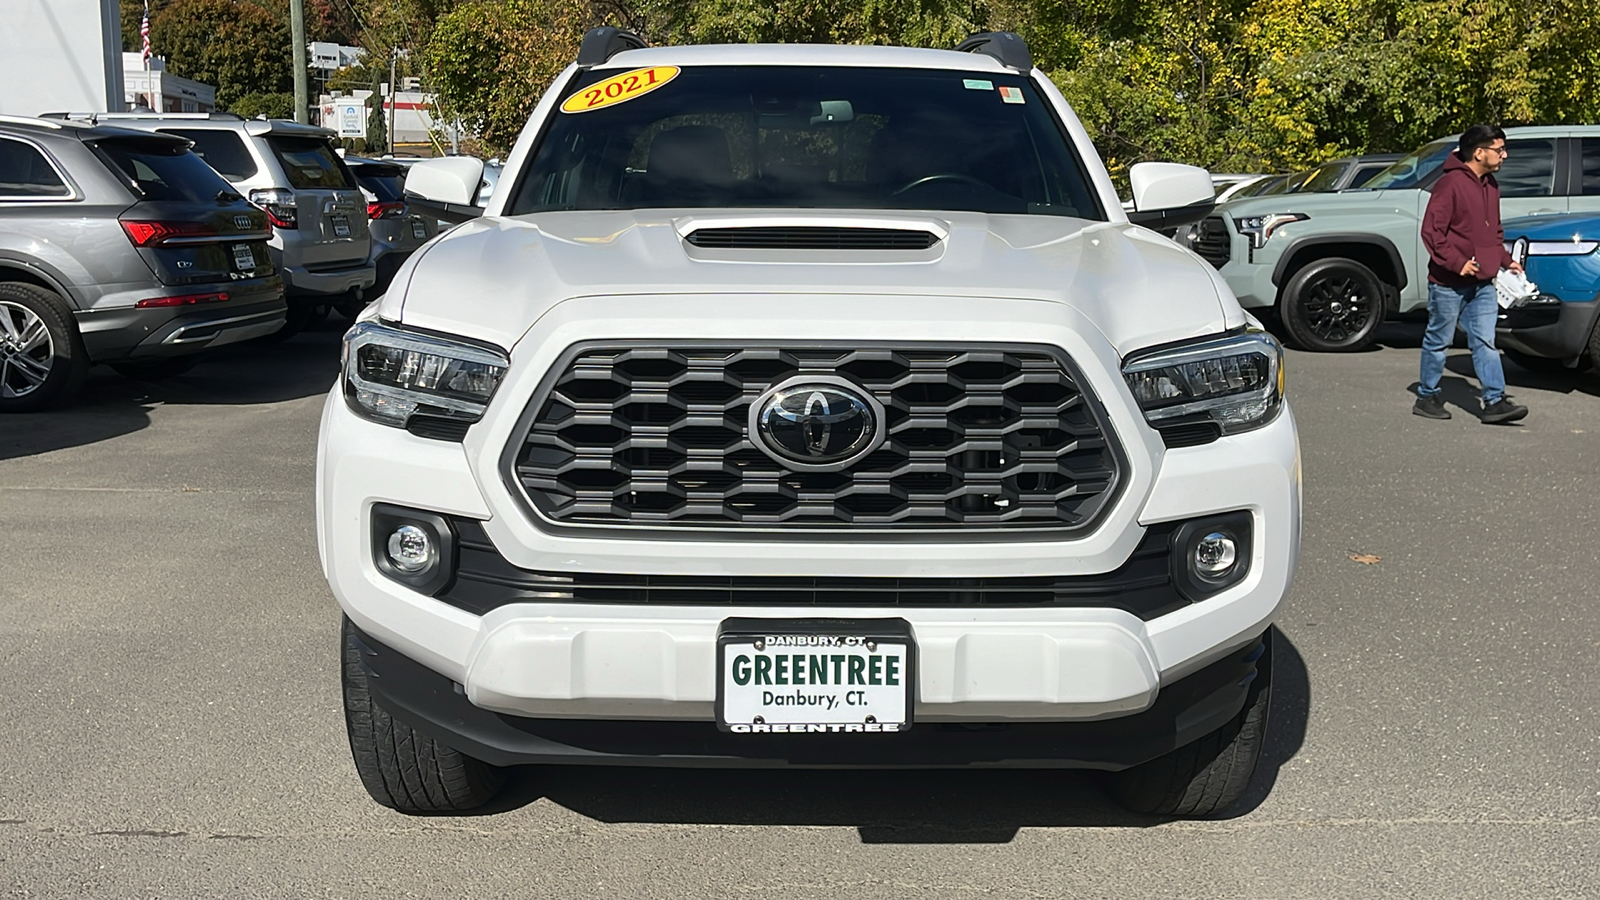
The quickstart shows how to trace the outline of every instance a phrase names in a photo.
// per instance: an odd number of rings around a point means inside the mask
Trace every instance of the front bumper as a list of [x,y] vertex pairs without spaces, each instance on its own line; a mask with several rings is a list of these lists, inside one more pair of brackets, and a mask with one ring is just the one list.
[[1600,316],[1600,299],[1576,302],[1565,301],[1554,304],[1537,304],[1501,311],[1496,330],[1496,346],[1540,357],[1572,361],[1586,350]]
[[[460,687],[463,697],[477,708],[524,718],[712,722],[716,690],[715,641],[722,619],[737,616],[869,618],[885,614],[882,606],[666,605],[528,599],[478,614],[408,588],[378,571],[371,547],[373,505],[389,504],[477,521],[496,553],[517,568],[534,571],[695,577],[762,577],[993,578],[1102,575],[1123,567],[1153,525],[1236,511],[1249,513],[1254,537],[1247,577],[1214,597],[1147,619],[1112,606],[894,608],[913,628],[919,660],[914,709],[918,723],[1107,721],[1149,710],[1169,687],[1251,643],[1269,626],[1289,587],[1298,552],[1301,496],[1297,433],[1288,408],[1269,426],[1199,446],[1168,450],[1132,406],[1115,352],[1072,309],[1039,303],[885,298],[816,300],[809,318],[753,324],[748,297],[705,297],[686,302],[652,298],[585,298],[548,313],[513,350],[511,368],[484,420],[459,443],[427,439],[356,417],[336,388],[325,405],[318,469],[318,537],[325,573],[346,615],[374,640]],[[972,537],[958,531],[905,537],[876,533],[824,536],[689,534],[552,528],[533,518],[500,475],[500,457],[537,382],[569,345],[591,339],[807,340],[807,328],[829,337],[852,332],[865,341],[1015,342],[1017,334],[1064,349],[1082,369],[1127,454],[1124,489],[1095,530],[1082,534]]]
[[678,767],[833,768],[983,767],[1123,769],[1146,762],[1216,731],[1239,713],[1251,691],[1265,688],[1271,673],[1271,632],[1166,688],[1147,710],[1103,722],[1008,723],[975,727],[961,724],[922,724],[903,732],[856,739],[774,735],[756,737],[720,732],[713,723],[661,721],[597,722],[530,718],[493,712],[471,703],[452,681],[359,631],[357,636],[372,695],[387,712],[425,734],[474,758],[499,766],[530,764],[640,765]]

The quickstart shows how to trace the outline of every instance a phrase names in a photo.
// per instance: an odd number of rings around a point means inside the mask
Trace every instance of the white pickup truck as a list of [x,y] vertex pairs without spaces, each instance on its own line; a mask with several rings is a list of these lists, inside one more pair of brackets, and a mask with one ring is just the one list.
[[[977,34],[955,51],[861,46],[648,46],[628,33],[598,28],[532,114],[484,214],[424,245],[346,336],[342,380],[326,401],[319,448],[317,521],[324,571],[344,613],[343,690],[356,769],[376,801],[407,813],[465,810],[489,801],[512,765],[1075,767],[1106,770],[1113,795],[1133,809],[1164,815],[1213,815],[1242,796],[1262,745],[1270,687],[1270,626],[1290,584],[1298,550],[1301,505],[1297,430],[1283,397],[1281,354],[1206,262],[1148,229],[1198,221],[1212,205],[1205,171],[1162,163],[1133,168],[1134,211],[1126,213],[1082,126],[1015,34]],[[412,166],[407,191],[450,209],[472,209],[480,179],[473,160],[449,159]]]

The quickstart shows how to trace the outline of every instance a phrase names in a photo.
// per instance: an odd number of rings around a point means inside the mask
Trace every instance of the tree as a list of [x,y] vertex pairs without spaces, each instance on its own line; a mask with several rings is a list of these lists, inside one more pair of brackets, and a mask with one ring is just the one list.
[[273,94],[292,90],[292,62],[288,30],[271,11],[251,3],[226,0],[170,0],[152,13],[152,37],[155,53],[164,58],[167,70],[178,76],[216,86],[218,108],[228,109],[234,101],[250,94]]

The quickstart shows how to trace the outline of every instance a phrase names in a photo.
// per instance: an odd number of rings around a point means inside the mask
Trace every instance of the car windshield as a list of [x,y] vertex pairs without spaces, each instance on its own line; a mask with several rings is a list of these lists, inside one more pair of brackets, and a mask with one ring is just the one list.
[[231,185],[184,144],[170,139],[153,140],[123,139],[100,139],[95,145],[145,199],[164,201],[212,201],[233,191]]
[[324,139],[271,135],[266,140],[282,166],[291,189],[354,189],[356,185],[345,167],[335,154],[331,141]]
[[1297,187],[1293,191],[1310,193],[1333,191],[1347,166],[1345,161],[1336,161],[1323,164],[1310,171],[1307,178]]
[[1398,160],[1363,185],[1362,190],[1377,190],[1406,189],[1414,187],[1443,163],[1445,157],[1456,145],[1456,141],[1447,139],[1430,143]]
[[657,208],[846,208],[946,210],[1106,218],[1085,169],[1042,95],[1024,75],[937,70],[775,66],[674,68],[665,66],[625,73],[593,72],[580,76],[544,135],[507,211],[512,215],[546,211]]

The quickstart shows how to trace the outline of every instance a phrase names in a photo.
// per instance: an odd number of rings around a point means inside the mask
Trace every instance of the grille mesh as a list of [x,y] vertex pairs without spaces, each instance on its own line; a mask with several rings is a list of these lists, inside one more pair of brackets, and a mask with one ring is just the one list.
[[1210,217],[1197,224],[1191,244],[1192,249],[1215,268],[1220,269],[1231,260],[1231,238],[1224,220],[1219,217]]
[[[1089,525],[1110,502],[1118,462],[1089,401],[1060,359],[1045,348],[962,348],[906,349],[647,347],[586,347],[571,355],[555,380],[533,401],[531,422],[512,453],[512,474],[542,515],[558,523],[710,528],[775,527],[816,529],[874,527],[917,529],[955,527],[1076,529]],[[885,407],[887,438],[883,445],[842,472],[797,472],[756,447],[747,431],[749,406],[771,385],[797,375],[827,375],[845,378],[874,395]]]

